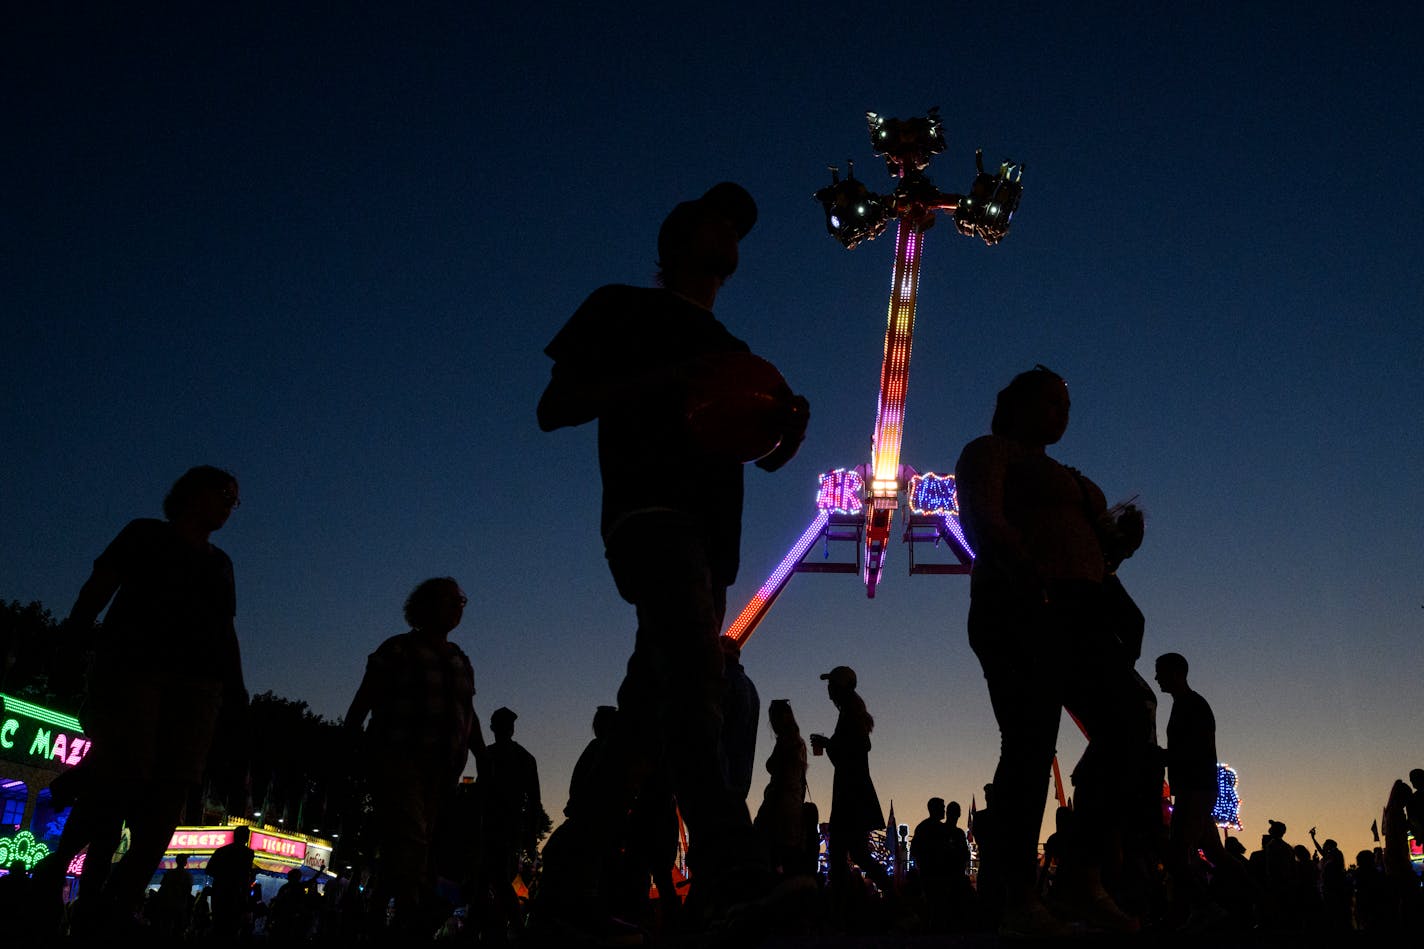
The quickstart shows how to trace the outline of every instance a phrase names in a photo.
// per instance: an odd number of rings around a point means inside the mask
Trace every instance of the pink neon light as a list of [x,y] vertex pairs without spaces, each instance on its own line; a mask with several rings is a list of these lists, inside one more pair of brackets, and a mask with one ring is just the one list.
[[302,841],[259,832],[252,832],[250,836],[250,845],[253,850],[259,853],[264,853],[301,860],[305,857],[306,844]]
[[857,471],[844,469],[835,469],[820,476],[820,481],[817,498],[817,506],[818,510],[849,514],[857,513],[862,509],[863,503],[861,499],[864,489],[864,480]]
[[174,831],[167,849],[171,851],[202,850],[215,850],[234,841],[234,833],[231,829],[215,830],[191,830],[179,829]]

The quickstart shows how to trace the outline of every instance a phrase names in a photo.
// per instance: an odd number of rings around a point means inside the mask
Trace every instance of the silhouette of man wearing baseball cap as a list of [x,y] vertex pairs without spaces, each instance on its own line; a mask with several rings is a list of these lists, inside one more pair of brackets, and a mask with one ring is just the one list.
[[827,682],[828,696],[838,710],[837,722],[831,737],[815,733],[810,736],[814,754],[827,754],[834,768],[828,856],[831,896],[839,913],[845,914],[850,905],[851,889],[850,866],[851,861],[878,884],[883,894],[892,892],[888,874],[870,853],[869,832],[885,826],[885,819],[869,769],[870,734],[874,727],[874,721],[857,690],[857,675],[849,666],[838,666],[819,677]]
[[[545,432],[597,420],[599,465],[603,488],[601,530],[607,562],[621,597],[635,607],[638,625],[633,652],[617,696],[619,715],[598,787],[605,789],[602,805],[565,823],[574,825],[555,849],[597,853],[596,862],[614,860],[626,833],[626,814],[640,787],[656,774],[666,776],[689,831],[690,898],[707,896],[709,905],[733,902],[750,878],[732,867],[752,851],[752,828],[746,805],[728,790],[719,755],[724,659],[718,640],[726,610],[726,591],[738,571],[743,495],[743,464],[705,455],[691,436],[684,407],[691,379],[722,357],[750,352],[712,313],[717,296],[739,263],[739,245],[758,217],[755,201],[742,186],[724,181],[669,211],[658,233],[658,287],[603,286],[590,295],[544,349],[554,364],[536,416]],[[775,470],[793,458],[805,433],[809,404],[788,390],[780,395],[783,433],[775,450],[756,461],[764,470]],[[592,887],[613,873],[593,871]]]

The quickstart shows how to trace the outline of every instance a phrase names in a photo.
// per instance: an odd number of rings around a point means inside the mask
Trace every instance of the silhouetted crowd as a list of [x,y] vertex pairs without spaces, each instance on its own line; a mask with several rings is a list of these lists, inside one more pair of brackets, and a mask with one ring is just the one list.
[[[725,632],[727,591],[738,575],[745,471],[776,472],[795,457],[807,431],[811,405],[712,314],[758,211],[746,189],[725,181],[670,210],[657,233],[657,287],[601,286],[584,301],[544,349],[554,363],[536,417],[545,432],[596,421],[603,500],[599,529],[612,582],[637,619],[633,647],[612,702],[593,714],[593,737],[575,764],[562,821],[540,848],[547,822],[534,757],[513,740],[514,710],[494,710],[487,743],[475,707],[475,667],[451,635],[461,625],[468,596],[453,576],[420,581],[403,605],[407,629],[374,645],[342,725],[352,758],[363,768],[376,844],[370,862],[323,883],[295,871],[267,900],[257,885],[245,826],[198,871],[180,863],[150,887],[188,796],[222,755],[237,760],[248,700],[235,626],[233,563],[210,539],[240,504],[236,476],[209,465],[188,470],[164,499],[164,517],[132,520],[100,555],[63,627],[78,652],[95,656],[80,717],[94,750],[50,786],[56,804],[70,807],[56,851],[27,873],[18,863],[0,881],[0,914],[15,936],[247,942],[451,941],[536,947],[708,944],[749,947],[767,939],[890,932],[1055,937],[1079,934],[1418,933],[1424,930],[1421,885],[1407,840],[1424,840],[1424,768],[1392,787],[1377,826],[1380,845],[1346,860],[1333,839],[1291,844],[1275,820],[1253,853],[1223,827],[1214,711],[1188,681],[1188,659],[1170,651],[1156,657],[1155,680],[1173,704],[1159,745],[1156,692],[1138,672],[1146,622],[1117,573],[1144,541],[1144,515],[1131,501],[1111,506],[1095,481],[1046,454],[1065,432],[1071,407],[1066,380],[1042,365],[1016,376],[997,396],[989,433],[965,445],[956,464],[960,524],[974,552],[966,639],[982,670],[1000,735],[1000,756],[981,808],[935,797],[907,840],[889,828],[870,767],[875,722],[854,669],[840,664],[823,674],[835,726],[804,738],[788,699],[774,699],[765,710],[775,741],[756,780],[761,700],[742,658],[742,641]],[[1050,836],[1039,844],[1063,711],[1088,737]],[[810,760],[833,771],[828,814],[807,796]],[[87,849],[76,901],[61,902],[66,868]],[[459,779],[472,757],[479,777],[471,791]]]

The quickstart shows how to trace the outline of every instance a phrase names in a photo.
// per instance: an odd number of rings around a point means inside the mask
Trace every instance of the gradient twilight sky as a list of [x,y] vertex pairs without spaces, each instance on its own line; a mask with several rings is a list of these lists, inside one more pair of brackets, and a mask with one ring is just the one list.
[[[1054,455],[1096,479],[1112,501],[1140,493],[1148,539],[1121,574],[1149,617],[1142,672],[1161,651],[1182,651],[1217,715],[1219,754],[1239,771],[1245,843],[1254,850],[1272,817],[1300,844],[1313,824],[1354,858],[1395,779],[1424,764],[1419,677],[1424,664],[1424,423],[1422,13],[1411,3],[929,3],[900,17],[867,4],[431,4],[202,3],[155,12],[6,11],[0,352],[0,595],[67,612],[94,558],[130,517],[157,516],[164,491],[187,466],[212,462],[239,475],[244,504],[215,539],[235,560],[246,680],[334,719],[344,713],[371,649],[402,627],[402,599],[425,576],[455,575],[472,599],[456,638],[476,663],[480,718],[502,704],[520,713],[515,736],[539,758],[547,809],[557,819],[596,704],[612,702],[634,627],[601,558],[594,426],[539,433],[533,410],[550,368],[541,348],[598,284],[651,282],[656,228],[670,206],[725,178],[749,187],[761,211],[716,314],[811,400],[811,428],[799,457],[776,474],[748,470],[742,575],[728,598],[735,614],[811,519],[818,473],[868,461],[894,243],[890,234],[848,252],[826,234],[813,193],[849,158],[872,190],[894,186],[868,145],[864,112],[907,118],[939,105],[949,145],[927,172],[945,192],[969,187],[975,149],[1026,163],[1024,202],[1005,243],[989,249],[942,222],[926,236],[902,462],[949,472],[963,444],[986,431],[995,392],[1014,374],[1042,361],[1069,379],[1075,416]],[[969,803],[993,774],[998,738],[980,671],[966,641],[967,578],[910,575],[897,542],[874,600],[852,575],[795,576],[743,655],[764,703],[788,697],[806,734],[835,723],[818,673],[848,663],[877,722],[871,766],[883,804],[913,826],[932,794]],[[831,765],[812,758],[810,796],[829,808]],[[1059,746],[1066,773],[1083,743],[1066,715]]]

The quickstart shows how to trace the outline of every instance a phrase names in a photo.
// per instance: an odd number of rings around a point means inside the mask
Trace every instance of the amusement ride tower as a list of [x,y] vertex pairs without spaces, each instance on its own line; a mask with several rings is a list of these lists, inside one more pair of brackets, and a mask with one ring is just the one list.
[[[941,193],[923,172],[932,157],[946,147],[937,107],[924,116],[900,121],[867,113],[871,143],[898,184],[887,196],[873,193],[855,177],[853,161],[844,180],[832,166],[832,183],[813,194],[825,209],[827,231],[849,249],[882,233],[893,219],[896,223],[896,253],[870,462],[851,468],[837,468],[820,475],[815,518],[724,633],[740,645],[748,639],[795,572],[860,573],[869,597],[875,597],[896,512],[904,505],[902,540],[909,545],[910,573],[968,574],[974,556],[960,528],[953,475],[923,474],[899,462],[923,239],[941,211],[952,215],[958,232],[994,246],[1005,237],[1022,193],[1022,164],[1006,161],[993,173],[983,170],[982,151],[975,153],[978,173],[967,195]],[[807,554],[821,541],[829,551],[831,541],[855,543],[856,561],[806,561]],[[915,563],[915,543],[946,544],[958,562]]]

